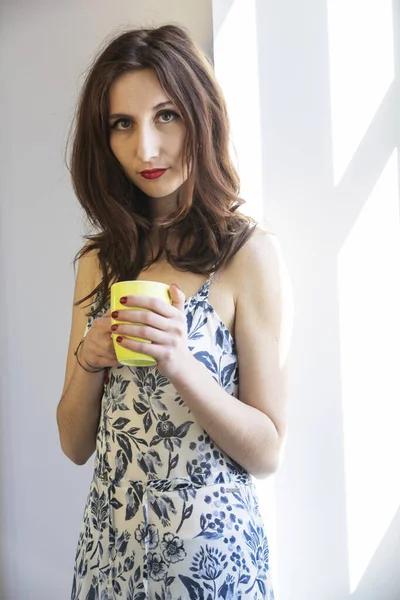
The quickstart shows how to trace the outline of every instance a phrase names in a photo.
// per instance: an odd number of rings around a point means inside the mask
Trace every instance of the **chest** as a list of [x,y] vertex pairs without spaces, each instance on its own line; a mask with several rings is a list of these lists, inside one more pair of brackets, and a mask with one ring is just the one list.
[[[209,302],[217,315],[227,328],[234,339],[235,313],[235,294],[229,271],[227,270],[221,270],[216,273],[210,285]],[[177,284],[184,294],[186,299],[196,294],[207,279],[207,276],[197,274],[189,272],[176,271],[169,263],[163,261],[152,264],[148,269],[144,270],[138,275],[137,279],[142,280],[152,280],[161,282],[169,285],[173,283]]]

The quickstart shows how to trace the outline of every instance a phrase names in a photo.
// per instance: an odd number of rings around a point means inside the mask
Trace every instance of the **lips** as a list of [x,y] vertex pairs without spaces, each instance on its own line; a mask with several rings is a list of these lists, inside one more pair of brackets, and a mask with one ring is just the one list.
[[154,169],[152,170],[147,170],[140,172],[140,175],[147,179],[153,179],[161,177],[166,171],[168,169]]

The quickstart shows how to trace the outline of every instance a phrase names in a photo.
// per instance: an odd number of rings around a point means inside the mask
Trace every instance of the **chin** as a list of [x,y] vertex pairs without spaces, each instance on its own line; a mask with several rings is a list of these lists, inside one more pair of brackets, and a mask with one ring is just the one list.
[[161,189],[157,192],[147,189],[143,186],[144,187],[141,186],[140,188],[144,194],[150,198],[155,198],[153,199],[161,198],[159,199],[169,196],[176,191],[176,188],[172,188],[170,187],[166,189]]
[[[159,189],[151,189],[151,185],[147,186],[142,184],[139,186],[136,182],[136,186],[140,188],[142,192],[151,198],[157,199],[158,198],[163,198],[167,197],[176,192],[182,186],[184,182],[183,181],[173,185],[169,184],[164,186],[159,185]],[[156,186],[153,187],[156,188]]]

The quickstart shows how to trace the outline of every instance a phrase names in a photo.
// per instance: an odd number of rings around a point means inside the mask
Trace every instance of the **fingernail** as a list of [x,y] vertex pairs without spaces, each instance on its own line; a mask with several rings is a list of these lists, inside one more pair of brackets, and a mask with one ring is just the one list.
[[115,319],[119,318],[118,317],[118,311],[114,311],[113,313],[112,311],[111,317]]
[[121,304],[125,304],[127,301],[127,297],[122,297],[121,299],[120,297],[120,302]]
[[116,330],[118,327],[118,325],[112,325],[111,328],[112,331],[116,331]]
[[122,342],[123,338],[122,336],[118,336],[116,339],[116,340],[118,343]]
[[176,283],[172,283],[171,285],[175,286],[178,290],[182,290],[181,289]]

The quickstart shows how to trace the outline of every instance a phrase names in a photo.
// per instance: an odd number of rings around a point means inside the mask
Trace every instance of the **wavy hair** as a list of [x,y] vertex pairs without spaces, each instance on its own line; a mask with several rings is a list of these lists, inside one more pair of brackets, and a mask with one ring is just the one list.
[[[87,296],[77,301],[76,306],[96,294],[100,294],[96,312],[102,309],[109,299],[112,282],[136,279],[140,272],[158,260],[164,253],[168,262],[178,270],[207,275],[224,266],[254,232],[257,221],[237,210],[245,201],[239,197],[240,181],[229,154],[229,121],[226,104],[220,87],[216,80],[212,63],[191,38],[185,28],[170,23],[164,26],[128,30],[108,41],[106,47],[100,50],[90,66],[79,95],[76,111],[71,162],[69,167],[74,191],[90,223],[99,233],[83,236],[88,241],[75,256],[73,264],[87,252],[96,251],[102,274],[102,280]],[[158,221],[160,243],[157,255],[149,258],[145,251],[145,241],[154,224],[150,216],[145,194],[129,178],[112,152],[109,141],[110,132],[108,118],[110,85],[122,74],[145,68],[154,69],[163,90],[181,112],[186,129],[182,158],[190,167],[188,178],[178,191],[178,208],[171,214]],[[167,239],[170,232],[180,241],[176,254],[167,248]]]

